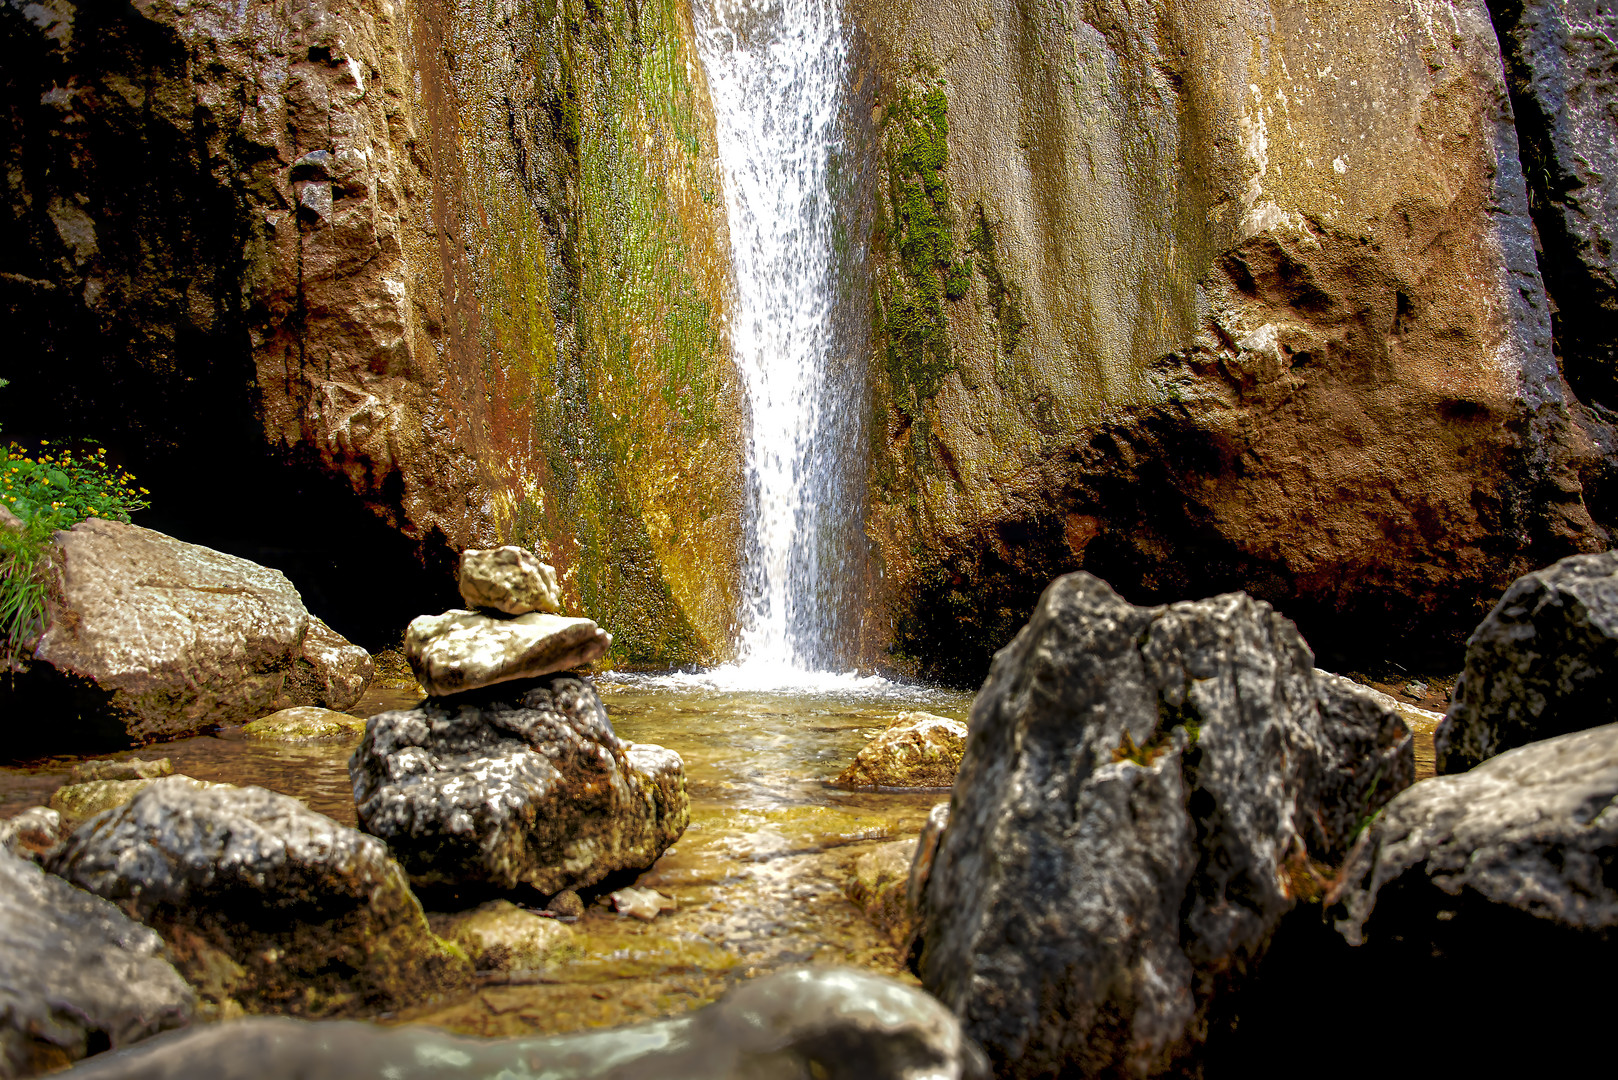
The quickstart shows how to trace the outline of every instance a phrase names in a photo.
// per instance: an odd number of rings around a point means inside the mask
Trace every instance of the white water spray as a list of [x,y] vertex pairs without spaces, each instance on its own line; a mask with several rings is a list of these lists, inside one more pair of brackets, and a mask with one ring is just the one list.
[[839,0],[694,0],[699,46],[714,103],[737,290],[731,337],[750,403],[749,540],[737,675],[754,684],[794,684],[840,658],[835,635],[842,590],[850,574],[850,517],[859,513],[848,497],[851,458],[859,458],[858,391],[854,379],[834,377],[838,298],[832,165],[840,147],[840,112],[847,61]]

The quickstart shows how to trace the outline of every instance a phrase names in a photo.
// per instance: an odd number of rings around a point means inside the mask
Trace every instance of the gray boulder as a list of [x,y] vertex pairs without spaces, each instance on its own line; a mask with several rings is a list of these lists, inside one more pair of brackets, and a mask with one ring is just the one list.
[[1570,557],[1516,580],[1468,640],[1464,672],[1459,677],[1448,714],[1435,733],[1436,768],[1439,774],[1461,772],[1501,752],[1537,740],[1606,723],[1618,717],[1618,551]]
[[553,676],[523,688],[494,688],[374,716],[349,765],[360,827],[384,839],[418,885],[483,883],[507,890],[525,884],[546,895],[590,885],[618,870],[648,868],[683,832],[690,816],[680,755],[661,747],[621,743],[592,684],[575,677]]
[[1242,593],[1156,608],[1134,608],[1089,574],[1059,578],[1045,591],[1028,625],[997,656],[972,711],[970,734],[948,817],[925,875],[917,874],[922,909],[920,976],[988,1052],[1001,1076],[1026,1077],[1075,1072],[1154,1076],[1183,1066],[1203,1039],[1209,1008],[1264,951],[1280,920],[1303,897],[1318,897],[1331,863],[1342,860],[1356,827],[1414,777],[1411,740],[1399,717],[1351,685],[1317,678],[1310,651],[1290,622]]
[[496,618],[468,611],[453,610],[437,616],[422,616],[412,620],[407,629],[404,644],[406,657],[418,681],[429,695],[441,696],[580,667],[604,655],[611,643],[611,635],[601,631],[593,620],[533,612],[513,618]]
[[470,549],[462,552],[459,567],[459,591],[470,608],[493,610],[512,616],[536,612],[560,613],[563,607],[555,570],[526,549],[510,545],[489,549]]
[[33,667],[44,667],[89,692],[74,697],[80,723],[103,729],[108,722],[131,742],[173,738],[223,723],[252,720],[280,705],[327,703],[325,690],[288,681],[304,656],[311,619],[294,587],[279,571],[129,524],[91,518],[55,535],[61,569],[60,590],[49,608],[47,625],[33,653]]
[[45,806],[35,806],[0,822],[0,849],[37,863],[41,862],[62,841],[64,834],[63,818],[59,811]]
[[1462,775],[1436,777],[1412,787],[1391,801],[1354,847],[1333,897],[1347,912],[1337,927],[1352,944],[1359,945],[1384,890],[1428,896],[1429,918],[1444,909],[1452,922],[1467,898],[1512,908],[1574,930],[1607,932],[1618,926],[1618,884],[1612,869],[1618,862],[1618,724],[1610,724],[1508,750]]
[[971,1080],[990,1080],[981,1054],[965,1039],[955,1018],[927,994],[882,976],[848,969],[814,968],[770,974],[736,987],[715,1004],[682,1017],[617,1029],[543,1038],[474,1039],[416,1027],[383,1028],[354,1023],[256,1019],[206,1027],[79,1067],[70,1077],[129,1080],[256,1080],[268,1076],[295,1076],[308,1080],[427,1080],[542,1075],[550,1080]]
[[119,902],[167,940],[181,971],[214,1005],[317,1016],[372,1011],[407,1004],[465,984],[470,977],[470,962],[430,933],[423,911],[399,868],[379,841],[313,812],[293,798],[258,788],[202,785],[177,777],[152,781],[127,804],[88,821],[47,861],[49,870],[99,896]]
[[59,1069],[99,1049],[124,1047],[157,1033],[189,1023],[195,1008],[195,994],[163,956],[163,942],[155,932],[132,921],[112,904],[88,894],[9,853],[0,850],[0,1078],[30,1076]]

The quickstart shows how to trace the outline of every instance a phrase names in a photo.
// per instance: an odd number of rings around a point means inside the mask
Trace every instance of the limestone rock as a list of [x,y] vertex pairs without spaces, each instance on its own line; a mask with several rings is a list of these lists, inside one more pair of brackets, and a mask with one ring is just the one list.
[[1341,860],[1356,828],[1413,777],[1412,741],[1399,718],[1368,695],[1316,677],[1312,654],[1290,622],[1241,593],[1147,609],[1128,605],[1099,580],[1080,572],[1051,583],[1028,625],[999,655],[974,704],[968,746],[922,896],[920,976],[987,1051],[1003,1077],[1031,1077],[1075,1070],[1143,1076],[1169,1073],[1196,1053],[1210,1008],[1266,950],[1272,932],[1301,896],[1317,895],[1325,876],[1314,864]]
[[41,862],[61,841],[64,835],[62,815],[56,810],[42,806],[35,806],[6,820],[0,820],[0,849],[34,862]]
[[521,615],[533,612],[562,613],[562,601],[554,567],[542,562],[528,549],[510,545],[486,550],[470,549],[461,554],[459,573],[459,590],[468,606],[475,609],[490,609],[510,615]]
[[912,866],[917,849],[917,840],[905,840],[879,844],[855,858],[844,890],[850,901],[866,913],[867,917],[896,944],[904,944],[915,925],[915,911],[909,899],[908,889]]
[[927,994],[883,976],[853,969],[824,967],[773,973],[739,984],[712,1006],[675,1018],[622,1028],[546,1038],[479,1039],[459,1037],[426,1028],[257,1018],[203,1027],[109,1062],[83,1066],[73,1080],[254,1080],[267,1076],[297,1076],[305,1080],[368,1080],[424,1076],[423,1068],[452,1069],[469,1077],[542,1075],[553,1080],[644,1077],[659,1080],[744,1080],[822,1076],[868,1080],[991,1080],[981,1054],[963,1035],[956,1018]]
[[953,785],[967,736],[967,727],[960,722],[923,712],[909,712],[896,717],[888,728],[860,750],[855,759],[832,783],[841,787],[925,787],[946,788]]
[[572,931],[564,924],[523,909],[507,900],[494,900],[464,914],[433,917],[434,930],[442,937],[460,947],[478,970],[514,971],[540,968],[550,954],[569,945],[573,937]]
[[632,887],[614,891],[610,895],[610,899],[616,912],[621,915],[628,915],[641,920],[650,922],[663,912],[676,910],[678,906],[674,900],[653,889]]
[[168,757],[148,760],[133,757],[122,759],[100,759],[81,762],[72,766],[69,772],[69,784],[77,784],[104,780],[111,781],[161,778],[173,774],[172,763]]
[[[1611,931],[1618,927],[1618,886],[1609,869],[1618,859],[1618,723],[1509,749],[1465,773],[1428,779],[1395,797],[1362,836],[1344,868],[1336,892],[1347,913],[1337,925],[1352,944],[1361,943],[1383,892],[1400,893],[1407,916],[1411,892],[1426,896],[1429,920],[1440,909],[1467,911],[1468,897],[1508,906],[1576,931]],[[1383,932],[1420,933],[1425,928],[1382,919]]]
[[195,1008],[195,994],[163,956],[163,942],[155,932],[132,921],[112,903],[94,897],[6,851],[0,851],[0,1077],[23,1077],[56,1070],[99,1049],[125,1047],[151,1035],[188,1024]]
[[82,826],[49,860],[49,869],[86,890],[122,904],[165,937],[182,973],[216,1006],[320,1016],[394,1008],[466,984],[471,968],[465,957],[433,936],[401,870],[379,841],[309,810],[295,799],[254,787],[201,786],[178,777],[153,781],[129,803]]
[[1618,407],[1618,337],[1611,331],[1618,319],[1618,121],[1611,104],[1618,96],[1618,10],[1598,0],[1494,0],[1490,4],[1503,52],[1539,238],[1546,252],[1541,264],[1547,289],[1555,301],[1556,338],[1563,369],[1576,392],[1610,407]]
[[438,616],[421,616],[410,623],[405,636],[405,654],[419,682],[430,695],[446,695],[518,679],[531,678],[582,666],[604,655],[612,638],[589,619],[564,617],[538,612],[507,619],[495,618],[468,611],[453,610]]
[[1468,640],[1464,670],[1457,682],[1449,712],[1434,734],[1438,773],[1461,772],[1502,751],[1536,740],[1605,723],[1618,715],[1618,552],[1569,557],[1547,568],[1525,575],[1514,582]]
[[[881,554],[887,617],[924,676],[975,685],[1055,575],[1083,568],[1133,596],[1195,596],[1241,588],[1285,611],[1330,663],[1461,644],[1480,611],[1516,576],[1554,557],[1606,547],[1613,501],[1585,479],[1593,463],[1568,417],[1511,105],[1485,0],[1365,0],[1276,8],[1273,20],[1236,0],[1194,0],[1168,5],[1034,6],[1014,0],[986,0],[970,8],[921,0],[850,0],[849,18],[863,30],[860,77],[874,87],[879,192],[890,208],[892,242],[871,252],[881,296],[871,379],[879,430],[868,529]],[[1551,169],[1558,200],[1612,206],[1611,64],[1611,14],[1592,16],[1601,0],[1520,5],[1567,15],[1567,66],[1546,78],[1545,107],[1593,153],[1573,174]],[[1588,325],[1612,349],[1612,311]]]
[[246,724],[242,730],[243,735],[254,740],[285,742],[299,742],[344,739],[358,739],[364,732],[366,721],[361,718],[333,710],[309,706],[301,706],[281,710]]
[[363,695],[375,672],[370,653],[336,633],[321,619],[311,616],[298,655],[279,700],[293,704],[320,704],[338,712],[352,707]]
[[[280,571],[129,524],[92,518],[56,535],[61,565],[61,591],[49,608],[47,625],[34,653],[34,668],[46,666],[80,692],[56,695],[78,711],[77,724],[95,730],[114,725],[127,740],[167,739],[199,731],[217,724],[250,720],[271,711],[272,703],[315,704],[325,700],[325,690],[302,686],[290,678],[300,662],[311,620],[297,591]],[[337,679],[342,694],[351,688]],[[43,670],[29,676],[44,679]]]
[[374,716],[350,764],[360,827],[384,839],[416,883],[453,885],[482,882],[504,890],[527,885],[546,895],[593,884],[613,871],[648,868],[684,831],[690,814],[680,756],[661,747],[620,743],[593,686],[577,678],[554,675],[525,688],[492,688]]

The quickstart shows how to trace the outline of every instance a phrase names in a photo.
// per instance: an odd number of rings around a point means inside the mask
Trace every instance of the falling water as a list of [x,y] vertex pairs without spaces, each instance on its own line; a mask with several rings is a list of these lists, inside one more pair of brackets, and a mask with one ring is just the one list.
[[748,472],[750,547],[739,649],[740,671],[791,682],[797,674],[839,663],[849,650],[838,629],[859,530],[853,461],[859,457],[859,379],[841,365],[839,269],[833,248],[838,200],[832,196],[840,145],[840,112],[847,61],[839,0],[695,0],[699,45],[715,107],[719,155],[723,166],[737,292],[731,338],[750,401],[751,429]]

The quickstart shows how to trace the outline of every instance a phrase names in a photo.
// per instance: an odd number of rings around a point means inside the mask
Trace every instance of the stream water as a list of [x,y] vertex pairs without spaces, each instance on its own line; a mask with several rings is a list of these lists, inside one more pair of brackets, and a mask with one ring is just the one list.
[[[482,1034],[563,1032],[683,1011],[717,997],[733,981],[797,962],[841,962],[903,976],[900,956],[843,893],[851,862],[877,842],[914,837],[939,794],[852,793],[825,786],[868,739],[901,712],[918,709],[965,720],[971,695],[875,680],[838,679],[834,689],[789,692],[719,689],[700,676],[643,677],[606,675],[597,682],[617,733],[626,740],[659,743],[682,753],[691,803],[691,824],[684,836],[639,881],[676,899],[679,908],[647,924],[593,904],[573,927],[574,944],[520,984],[485,985],[469,995],[394,1018]],[[290,745],[258,743],[229,730],[111,756],[170,757],[176,772],[211,781],[259,785],[297,797],[313,809],[351,825],[356,820],[346,767],[353,743]],[[61,758],[0,769],[0,819],[47,801],[75,759]],[[363,716],[415,702],[413,689],[373,689],[354,712]]]

